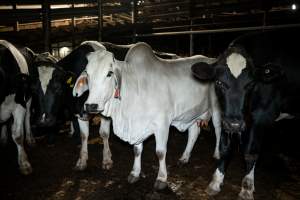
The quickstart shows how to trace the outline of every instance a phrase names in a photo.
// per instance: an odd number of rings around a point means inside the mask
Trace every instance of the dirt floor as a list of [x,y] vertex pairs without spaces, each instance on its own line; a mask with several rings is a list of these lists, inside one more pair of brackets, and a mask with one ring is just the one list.
[[[204,200],[208,199],[225,200],[236,199],[240,189],[240,185],[243,174],[243,163],[241,157],[237,152],[231,163],[227,172],[222,192],[214,197],[209,197],[204,191],[210,180],[215,168],[215,161],[212,157],[214,146],[214,135],[208,132],[202,132],[196,144],[189,163],[184,166],[178,166],[177,162],[186,145],[187,135],[171,128],[168,148],[167,159],[169,188],[159,192],[153,190],[153,185],[158,171],[158,163],[155,153],[155,142],[153,136],[145,142],[142,160],[142,178],[136,183],[132,185],[127,183],[127,177],[131,169],[133,161],[133,154],[132,147],[122,142],[115,136],[111,136],[110,142],[113,156],[114,166],[110,171],[101,170],[102,152],[102,145],[92,140],[94,144],[89,144],[89,154],[88,167],[84,172],[73,171],[79,152],[78,146],[64,133],[59,134],[54,147],[48,147],[45,140],[40,140],[34,148],[26,147],[34,172],[30,176],[22,176],[18,171],[16,152],[16,147],[11,141],[4,147],[0,148],[1,165],[0,170],[0,200],[7,200],[15,199],[22,200],[89,200],[102,199],[113,200],[132,199],[136,200],[185,199],[191,200],[195,199]],[[300,160],[286,160],[288,167],[280,162],[277,157],[265,152],[257,164],[255,182],[256,189],[255,200],[272,200],[276,199],[287,200],[300,199]],[[92,130],[91,139],[98,137],[97,128],[93,126]]]

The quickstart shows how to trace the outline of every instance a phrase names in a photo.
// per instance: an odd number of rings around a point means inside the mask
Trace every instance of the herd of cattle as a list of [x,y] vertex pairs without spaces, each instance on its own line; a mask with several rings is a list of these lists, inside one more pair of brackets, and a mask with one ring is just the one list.
[[[232,151],[233,139],[238,139],[246,164],[246,173],[242,181],[239,199],[253,199],[254,185],[254,170],[262,144],[264,134],[274,122],[283,118],[298,117],[300,112],[300,65],[298,48],[300,44],[298,35],[284,31],[267,31],[243,35],[232,42],[223,54],[216,59],[199,55],[190,57],[178,58],[171,54],[155,52],[146,43],[138,43],[130,45],[117,45],[92,41],[84,42],[65,57],[59,61],[48,53],[37,54],[26,47],[19,48],[5,40],[0,40],[0,103],[1,143],[7,139],[7,128],[10,127],[13,140],[17,146],[20,172],[26,175],[33,171],[25,151],[23,142],[24,138],[29,145],[35,142],[31,128],[37,131],[48,131],[49,143],[53,142],[55,133],[62,122],[71,121],[72,131],[81,136],[81,150],[75,168],[82,171],[87,167],[88,153],[87,143],[89,134],[89,114],[101,114],[101,124],[99,133],[104,142],[102,169],[110,169],[113,163],[109,143],[109,139],[111,120],[114,132],[120,139],[134,146],[134,165],[128,177],[129,184],[138,181],[141,171],[141,156],[144,142],[149,136],[154,135],[156,143],[156,152],[159,162],[158,174],[154,185],[155,189],[164,189],[167,185],[166,155],[169,127],[174,126],[181,132],[188,130],[188,142],[179,162],[187,163],[203,124],[212,119],[216,137],[216,142],[214,156],[218,161],[212,180],[206,190],[209,195],[214,195],[220,192]],[[12,117],[12,123],[8,123]]]

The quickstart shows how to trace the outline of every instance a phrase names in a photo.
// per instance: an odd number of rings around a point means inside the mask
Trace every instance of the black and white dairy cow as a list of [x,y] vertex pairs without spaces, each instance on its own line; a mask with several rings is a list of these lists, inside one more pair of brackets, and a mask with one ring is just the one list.
[[[68,55],[57,62],[54,62],[48,59],[35,63],[36,71],[36,77],[33,82],[34,111],[33,124],[35,126],[46,128],[57,127],[59,123],[67,120],[71,120],[73,125],[77,124],[77,114],[81,138],[81,149],[79,158],[74,169],[83,170],[87,167],[88,153],[87,144],[89,132],[89,123],[87,115],[83,111],[83,105],[87,97],[88,92],[79,99],[72,96],[72,89],[76,79],[85,69],[87,62],[86,55],[96,50],[105,49],[105,47],[96,41],[88,41],[83,43]],[[103,152],[103,158],[102,167],[105,169],[110,169],[113,163],[111,157],[111,153],[108,142],[110,129],[110,119],[102,118],[99,132],[103,140],[104,145]],[[78,131],[75,126],[74,126],[75,130],[73,131]]]
[[[33,61],[34,57],[33,53],[27,48],[17,48],[6,40],[0,40],[0,123],[6,122],[8,120],[13,116],[13,122],[11,130],[13,140],[17,146],[18,154],[18,162],[21,173],[26,175],[32,173],[32,168],[29,162],[25,151],[23,142],[24,138],[24,122],[25,124],[26,140],[28,144],[33,144],[34,140],[31,134],[30,121],[30,110],[31,100],[30,91],[29,68]],[[2,139],[6,139],[6,137],[2,135]],[[7,133],[2,132],[3,135]]]
[[[114,133],[121,139],[134,146],[134,153],[135,157],[133,167],[128,177],[128,181],[132,183],[138,180],[141,172],[141,155],[143,147],[143,141],[147,139],[150,135],[154,134],[156,142],[156,153],[159,160],[159,169],[157,178],[154,187],[161,190],[167,186],[167,172],[165,160],[166,158],[168,135],[170,125],[174,126],[181,131],[189,130],[188,144],[180,160],[184,162],[188,161],[193,146],[201,129],[197,125],[197,120],[208,120],[212,116],[214,127],[215,125],[217,141],[219,137],[221,125],[220,117],[213,84],[202,84],[193,77],[190,70],[192,65],[197,62],[206,62],[211,63],[216,59],[200,56],[170,60],[165,60],[155,56],[150,46],[144,43],[137,43],[131,47],[125,57],[124,61],[117,60],[111,52],[102,50],[94,52],[88,55],[88,64],[84,73],[78,78],[73,90],[73,96],[80,96],[85,90],[89,89],[89,95],[85,105],[85,110],[90,113],[100,113],[105,116],[112,118]],[[216,157],[218,153],[218,146],[215,151]]]
[[218,193],[223,182],[225,171],[228,164],[232,148],[232,140],[233,136],[237,136],[241,144],[242,150],[246,164],[246,175],[242,181],[242,187],[238,197],[241,199],[253,199],[254,185],[254,172],[255,166],[262,144],[263,137],[269,126],[279,117],[288,116],[288,113],[294,115],[300,114],[300,108],[299,104],[300,100],[300,66],[299,53],[296,49],[300,46],[299,34],[295,34],[291,31],[284,30],[258,33],[253,33],[242,36],[235,40],[231,44],[224,54],[220,56],[217,62],[210,65],[203,62],[195,64],[192,68],[194,75],[202,80],[215,80],[215,85],[217,96],[219,100],[222,113],[222,130],[220,146],[221,159],[220,159],[212,180],[207,189],[208,194],[214,195]]

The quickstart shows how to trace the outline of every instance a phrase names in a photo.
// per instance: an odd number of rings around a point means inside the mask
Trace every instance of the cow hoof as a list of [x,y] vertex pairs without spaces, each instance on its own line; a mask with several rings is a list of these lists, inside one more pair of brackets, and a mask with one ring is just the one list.
[[154,183],[154,188],[157,190],[162,190],[166,188],[167,188],[168,185],[167,182],[159,181],[161,180],[156,180],[155,185]]
[[241,200],[254,200],[253,194],[254,193],[249,190],[242,190],[239,194],[238,198],[236,199]]
[[32,173],[32,171],[33,171],[31,166],[29,162],[25,162],[21,167],[20,165],[20,173],[24,175],[28,175]]
[[132,184],[138,181],[140,177],[139,176],[137,177],[131,174],[130,173],[128,177],[128,181],[131,185]]
[[84,161],[80,159],[77,161],[76,167],[75,165],[74,170],[78,171],[82,171],[86,169],[87,167],[86,161]]
[[221,190],[217,190],[209,186],[208,186],[205,191],[209,196],[213,196],[217,195],[220,191]]
[[109,160],[111,161],[107,161],[105,162],[103,161],[102,165],[102,169],[105,170],[110,170],[113,166],[113,161]]

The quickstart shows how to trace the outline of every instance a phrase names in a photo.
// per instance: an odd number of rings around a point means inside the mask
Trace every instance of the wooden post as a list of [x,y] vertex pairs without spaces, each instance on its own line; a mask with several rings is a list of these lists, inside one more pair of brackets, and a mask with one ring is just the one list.
[[[17,32],[19,31],[19,24],[17,20],[16,20],[14,24],[14,31]],[[13,12],[15,15],[16,11],[16,3],[13,3]]]
[[[193,9],[194,3],[193,5],[194,1],[192,0],[190,0],[189,10],[190,14],[189,13],[190,21],[190,31],[194,30],[193,29],[192,27],[193,25]],[[189,50],[189,56],[193,56],[194,52],[194,36],[191,32],[189,39],[190,39],[189,44],[190,49]]]
[[[75,27],[76,25],[75,18],[76,17],[72,16],[71,28],[72,32],[72,51],[74,49],[76,45],[75,42]],[[72,2],[72,10],[74,10],[74,0]]]
[[[193,56],[194,52],[194,36],[191,32],[190,37],[190,43],[189,48],[190,46],[189,52],[189,56]],[[192,25],[193,25],[193,21],[191,18],[190,26],[191,24],[190,30],[192,31],[193,30]]]
[[103,35],[102,33],[103,29],[103,17],[102,4],[102,0],[101,0],[96,1],[98,2],[98,40],[99,42],[102,41],[103,37],[102,39]]
[[137,14],[137,2],[136,0],[132,0],[132,17],[133,33],[132,42],[135,43],[136,43],[136,30]]
[[50,37],[51,27],[50,10],[50,5],[48,1],[49,0],[44,0],[42,6],[43,21],[43,25],[44,43],[44,49],[46,52],[50,52],[51,50]]

